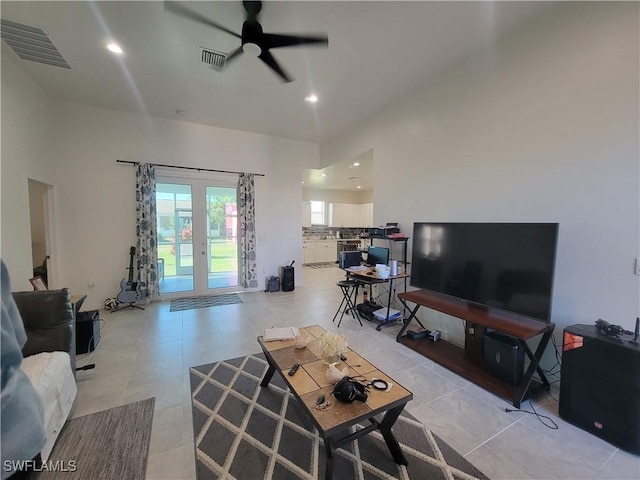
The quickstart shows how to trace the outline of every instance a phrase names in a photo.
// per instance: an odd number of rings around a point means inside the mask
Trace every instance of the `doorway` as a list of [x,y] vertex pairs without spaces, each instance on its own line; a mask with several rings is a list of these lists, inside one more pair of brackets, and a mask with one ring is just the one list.
[[28,187],[30,222],[31,244],[33,275],[41,277],[44,283],[48,286],[53,278],[50,259],[51,251],[51,246],[49,198],[51,186],[28,178]]
[[216,292],[237,290],[239,257],[237,238],[237,189],[235,185],[226,185],[210,180],[163,177],[158,176],[156,185],[157,235],[159,285],[161,296],[188,292],[198,295]]

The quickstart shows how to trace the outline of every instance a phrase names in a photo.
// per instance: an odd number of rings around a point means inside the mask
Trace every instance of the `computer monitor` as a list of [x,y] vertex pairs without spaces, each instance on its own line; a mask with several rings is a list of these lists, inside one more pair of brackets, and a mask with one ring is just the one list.
[[389,248],[383,247],[377,247],[369,246],[367,253],[367,258],[366,263],[370,266],[374,266],[378,264],[382,264],[387,265],[389,260]]
[[339,264],[339,268],[344,269],[354,266],[360,266],[362,259],[362,255],[360,251],[342,251],[340,253]]

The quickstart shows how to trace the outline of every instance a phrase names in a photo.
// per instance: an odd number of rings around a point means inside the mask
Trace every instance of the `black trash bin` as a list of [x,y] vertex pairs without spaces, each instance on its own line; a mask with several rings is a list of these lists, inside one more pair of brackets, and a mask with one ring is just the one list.
[[292,261],[290,265],[281,267],[281,276],[280,274],[281,282],[281,287],[282,291],[288,292],[289,291],[293,291],[295,287],[295,282],[294,269],[293,265],[295,261]]

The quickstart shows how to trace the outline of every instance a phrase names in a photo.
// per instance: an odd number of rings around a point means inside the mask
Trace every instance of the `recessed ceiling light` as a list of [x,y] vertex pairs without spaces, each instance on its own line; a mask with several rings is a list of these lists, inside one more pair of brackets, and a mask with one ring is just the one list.
[[363,188],[359,185],[355,188],[359,189]]
[[360,163],[358,162],[354,162],[353,165],[355,167],[360,166]]
[[308,103],[315,103],[318,101],[318,97],[314,94],[312,94],[304,98],[304,100]]
[[116,43],[114,42],[112,42],[107,45],[107,49],[113,53],[118,54],[122,54],[123,52],[122,48]]
[[321,173],[320,177],[321,176],[322,177],[326,177],[326,173]]

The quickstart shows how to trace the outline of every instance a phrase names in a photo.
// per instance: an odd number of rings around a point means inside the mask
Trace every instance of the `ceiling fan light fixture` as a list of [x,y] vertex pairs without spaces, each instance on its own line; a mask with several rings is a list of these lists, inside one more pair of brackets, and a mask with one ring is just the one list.
[[262,52],[262,50],[259,45],[256,44],[251,42],[247,42],[242,45],[242,48],[243,52],[256,58],[260,56]]

